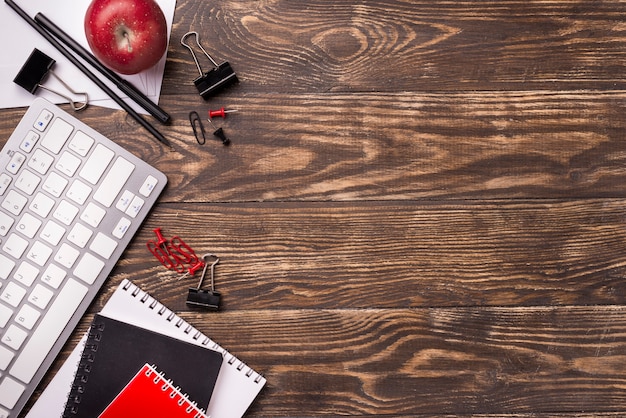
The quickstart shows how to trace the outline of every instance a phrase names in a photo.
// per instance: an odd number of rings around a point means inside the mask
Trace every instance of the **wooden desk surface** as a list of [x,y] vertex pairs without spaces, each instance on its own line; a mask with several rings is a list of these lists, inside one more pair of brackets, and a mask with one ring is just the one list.
[[[625,3],[618,1],[406,1],[400,0],[214,1],[178,0],[160,104],[174,116],[172,125],[160,129],[174,143],[175,153],[165,149],[123,112],[91,107],[78,117],[167,173],[170,185],[72,339],[73,343],[121,280],[128,277],[265,376],[269,382],[246,416],[414,416],[481,414],[487,416],[623,416],[626,412],[626,47]],[[218,313],[191,312],[185,305],[186,289],[197,280],[181,280],[160,266],[144,247],[156,227],[185,239],[198,252],[211,252],[220,256],[215,285],[223,293],[223,310]],[[192,83],[197,73],[189,52],[177,42],[189,30],[199,31],[203,43],[216,60],[229,60],[241,82],[208,102],[199,98]],[[216,122],[232,140],[230,148],[211,138],[202,147],[195,143],[187,113],[223,107],[240,111]],[[0,110],[0,138],[5,141],[25,109]]]

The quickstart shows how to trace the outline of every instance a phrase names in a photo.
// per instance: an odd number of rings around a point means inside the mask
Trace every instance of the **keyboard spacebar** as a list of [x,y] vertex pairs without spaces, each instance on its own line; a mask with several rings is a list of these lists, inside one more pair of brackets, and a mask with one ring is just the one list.
[[71,278],[62,289],[26,345],[11,369],[9,374],[17,378],[26,383],[29,383],[79,305],[89,289]]

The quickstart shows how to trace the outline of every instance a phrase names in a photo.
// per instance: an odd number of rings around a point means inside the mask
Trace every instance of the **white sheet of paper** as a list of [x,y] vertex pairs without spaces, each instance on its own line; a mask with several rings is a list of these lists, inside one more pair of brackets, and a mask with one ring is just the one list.
[[[88,93],[90,104],[119,109],[118,105],[81,72],[34,29],[11,9],[3,0],[0,4],[0,33],[2,57],[0,64],[0,108],[26,107],[33,101],[33,95],[14,83],[13,80],[33,50],[37,48],[56,61],[52,70],[76,91]],[[32,17],[41,12],[76,41],[89,50],[83,27],[84,15],[91,0],[15,0],[16,4]],[[133,76],[123,76],[155,102],[158,103],[163,78],[166,56],[164,55],[158,64],[146,71]],[[168,25],[168,39],[170,35],[176,0],[156,0],[163,11]],[[55,103],[62,103],[67,101],[40,88],[36,93]],[[65,88],[52,77],[46,77],[45,86],[65,93]],[[97,75],[111,87],[120,97],[125,97],[114,85],[93,69],[93,73]],[[146,114],[144,110],[131,101],[127,100],[137,111]],[[76,101],[82,100],[81,96],[75,96]]]

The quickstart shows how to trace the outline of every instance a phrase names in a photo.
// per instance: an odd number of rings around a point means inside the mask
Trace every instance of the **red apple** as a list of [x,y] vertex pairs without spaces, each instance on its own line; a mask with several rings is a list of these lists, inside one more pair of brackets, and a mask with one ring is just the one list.
[[154,0],[93,0],[89,6],[85,16],[84,27],[87,40],[93,53],[104,65],[117,72],[124,74],[136,74],[153,66],[161,59],[167,48],[167,24],[162,10]]

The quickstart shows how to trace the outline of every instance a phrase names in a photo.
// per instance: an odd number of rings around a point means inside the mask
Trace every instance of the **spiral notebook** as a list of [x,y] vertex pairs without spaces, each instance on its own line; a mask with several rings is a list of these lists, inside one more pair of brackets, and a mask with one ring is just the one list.
[[[109,299],[101,311],[103,315],[157,332],[210,348],[223,354],[222,364],[212,396],[206,412],[209,416],[223,418],[241,418],[266,383],[266,379],[229,352],[128,280],[124,280]],[[81,357],[82,347],[88,335],[85,335],[28,413],[26,418],[42,418],[61,417],[64,411],[65,404],[73,382],[76,369]]]
[[185,418],[206,418],[204,411],[199,408],[183,393],[153,367],[148,364],[144,365],[118,395],[97,418],[127,418],[150,417]]
[[145,363],[158,364],[161,370],[180,385],[192,400],[204,407],[208,406],[222,363],[222,355],[216,351],[123,322],[97,314],[92,322],[63,415],[64,418],[92,418],[98,416],[123,389],[130,380]]

